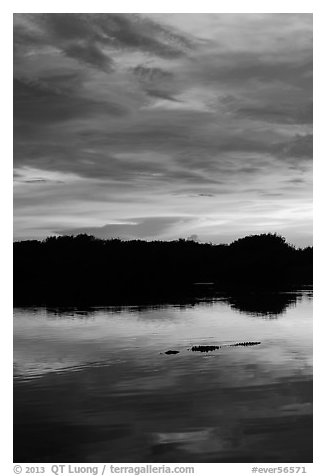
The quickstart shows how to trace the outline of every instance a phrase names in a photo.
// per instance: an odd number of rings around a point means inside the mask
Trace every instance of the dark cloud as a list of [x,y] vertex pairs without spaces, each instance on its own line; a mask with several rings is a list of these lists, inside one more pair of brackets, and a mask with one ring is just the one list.
[[60,40],[75,40],[80,38],[91,39],[97,39],[99,35],[99,31],[91,15],[79,14],[57,13],[52,14],[35,14],[30,16],[42,29],[45,35],[51,36]]
[[312,134],[305,134],[303,135],[297,134],[289,140],[280,143],[275,146],[275,152],[282,158],[286,158],[296,160],[311,160],[313,156],[313,138]]
[[[44,91],[48,91],[52,92],[56,94],[69,95],[76,95],[82,91],[83,85],[83,75],[78,71],[74,71],[68,72],[69,71],[57,74],[50,73],[42,76],[42,78],[38,78],[33,81],[26,79],[25,82],[29,84],[33,83],[37,85],[38,88]],[[23,77],[20,79],[23,83],[24,81]],[[17,80],[19,81],[19,77]]]
[[[102,51],[107,48],[114,49],[125,49],[135,51],[140,50],[150,54],[165,58],[176,58],[185,54],[194,44],[184,35],[175,33],[172,29],[167,28],[139,15],[113,14],[82,14],[52,13],[50,14],[30,14],[25,17],[21,14],[15,15],[15,22],[18,23],[14,33],[14,42],[16,46],[22,45],[41,46],[50,45],[55,47],[67,56],[97,67],[107,69],[112,62],[111,58]],[[26,25],[19,23],[22,18],[27,20]]]
[[112,59],[102,52],[101,48],[95,43],[93,42],[83,40],[75,43],[70,44],[65,48],[65,52],[68,56],[96,67],[107,72],[111,71],[113,62]]
[[76,96],[68,93],[64,94],[58,92],[54,89],[50,89],[41,82],[29,82],[17,79],[14,79],[14,101],[13,108],[15,125],[19,125],[20,121],[27,122],[29,126],[33,123],[36,123],[38,127],[48,123],[53,123],[67,121],[73,119],[80,119],[84,117],[89,117],[93,115],[107,115],[120,116],[126,112],[122,106],[116,103],[108,101],[104,103],[86,98]]
[[47,180],[43,179],[32,179],[28,180],[23,180],[20,182],[27,183],[44,183],[48,182]]
[[286,181],[288,183],[297,185],[295,184],[304,184],[305,182],[305,180],[301,178],[292,178],[294,179],[290,179]]
[[180,102],[182,101],[180,101],[171,95],[164,91],[156,89],[150,88],[146,88],[145,90],[148,95],[153,97],[170,101]]
[[181,56],[193,46],[193,42],[184,35],[174,32],[172,28],[167,28],[151,20],[140,15],[110,14],[100,14],[95,16],[97,25],[101,28],[102,32],[106,33],[110,41],[113,45],[134,50],[140,50],[160,56],[169,58],[173,58]]
[[299,107],[295,104],[288,104],[267,104],[256,107],[250,107],[239,109],[237,113],[244,116],[260,121],[282,124],[312,124],[313,116],[313,111],[312,102],[308,105]]
[[172,78],[173,78],[173,74],[170,72],[157,67],[146,67],[142,65],[138,65],[138,66],[133,68],[132,71],[135,76],[141,81],[145,82],[146,83],[151,83],[154,81],[168,80]]
[[132,72],[138,80],[141,87],[145,93],[152,97],[162,99],[179,102],[173,95],[174,92],[176,92],[176,87],[174,83],[174,77],[172,73],[163,69],[155,67],[150,68],[142,65],[138,65],[138,66],[132,69]]

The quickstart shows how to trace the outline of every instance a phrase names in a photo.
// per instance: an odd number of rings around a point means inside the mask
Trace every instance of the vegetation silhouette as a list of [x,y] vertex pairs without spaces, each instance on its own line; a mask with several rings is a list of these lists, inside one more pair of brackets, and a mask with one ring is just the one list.
[[284,237],[270,233],[243,237],[229,244],[211,244],[182,239],[171,241],[148,241],[138,240],[124,241],[117,239],[102,240],[88,235],[49,237],[42,241],[33,240],[14,243],[14,305],[28,305],[53,304],[57,305],[82,304],[128,304],[186,300],[208,295],[214,295],[218,290],[251,288],[278,289],[312,283],[312,247],[301,249],[288,244]]

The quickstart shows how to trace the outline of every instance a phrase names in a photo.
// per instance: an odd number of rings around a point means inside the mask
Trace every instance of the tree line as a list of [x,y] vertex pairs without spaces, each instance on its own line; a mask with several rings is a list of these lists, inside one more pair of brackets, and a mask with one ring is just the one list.
[[178,299],[221,289],[240,287],[262,287],[271,289],[312,283],[312,247],[298,248],[286,242],[285,238],[276,234],[269,233],[243,237],[229,244],[200,243],[192,240],[156,241],[108,239],[104,240],[87,235],[49,237],[42,241],[33,240],[14,242],[14,304],[67,304],[82,303],[107,304],[155,301],[173,298]]

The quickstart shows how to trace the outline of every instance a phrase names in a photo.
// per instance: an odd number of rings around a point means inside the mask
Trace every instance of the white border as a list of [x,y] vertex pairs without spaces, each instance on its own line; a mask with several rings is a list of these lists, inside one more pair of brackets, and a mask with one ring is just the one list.
[[[1,262],[0,287],[2,299],[1,306],[1,327],[2,339],[0,347],[1,355],[1,387],[2,391],[1,408],[1,458],[0,462],[1,474],[8,475],[12,473],[12,301],[12,138],[12,13],[17,12],[133,12],[141,13],[150,12],[169,13],[173,12],[194,13],[214,12],[219,13],[314,13],[314,184],[314,235],[315,261],[314,286],[315,290],[314,309],[314,465],[306,465],[309,474],[325,474],[324,424],[326,395],[324,362],[325,358],[322,341],[324,335],[326,315],[322,298],[324,292],[325,238],[325,210],[326,202],[324,193],[325,187],[324,182],[326,177],[325,166],[326,157],[323,151],[326,121],[324,117],[326,79],[325,74],[325,37],[326,23],[325,8],[322,1],[299,1],[275,0],[271,2],[263,1],[237,1],[217,2],[202,0],[197,3],[171,1],[157,2],[142,1],[134,2],[119,1],[115,3],[95,0],[91,2],[59,0],[46,2],[42,1],[13,1],[1,6],[1,59],[2,66],[0,75],[2,96],[4,103],[1,109],[1,134],[4,145],[0,162],[1,172],[1,229],[0,238]],[[243,475],[250,474],[250,469],[254,464],[226,464],[196,464],[196,475],[206,474],[223,475],[236,474]],[[256,466],[267,467],[267,463]],[[269,466],[286,466],[281,464]]]

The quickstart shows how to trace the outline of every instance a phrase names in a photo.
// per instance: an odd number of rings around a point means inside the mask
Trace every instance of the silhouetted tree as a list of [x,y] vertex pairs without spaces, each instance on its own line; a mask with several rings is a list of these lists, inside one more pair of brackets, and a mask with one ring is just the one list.
[[229,245],[215,245],[182,239],[174,241],[145,241],[139,240],[123,241],[119,239],[102,240],[85,234],[74,236],[49,237],[42,241],[33,240],[14,243],[14,304],[65,303],[85,302],[94,303],[121,303],[151,301],[173,297],[193,296],[195,292],[204,292],[204,288],[194,287],[194,283],[215,282],[214,289],[229,288],[237,286],[255,286],[278,287],[312,282],[312,248],[298,249],[287,243],[284,237],[274,234],[253,235],[238,239]]

